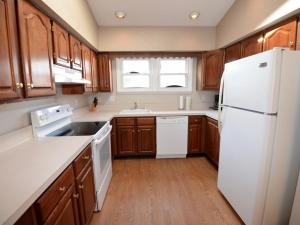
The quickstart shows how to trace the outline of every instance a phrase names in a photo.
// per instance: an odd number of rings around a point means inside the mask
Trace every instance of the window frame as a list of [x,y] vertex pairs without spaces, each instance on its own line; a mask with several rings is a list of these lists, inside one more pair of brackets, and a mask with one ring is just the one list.
[[[171,58],[154,58],[148,57],[150,58],[116,58],[115,63],[116,78],[117,88],[117,92],[122,94],[123,93],[137,93],[141,94],[146,93],[152,94],[156,92],[160,93],[164,93],[168,94],[181,92],[182,93],[191,93],[193,85],[193,77],[196,71],[194,66],[197,61],[193,58],[189,57]],[[149,60],[149,74],[145,73],[140,74],[122,73],[123,68],[122,63],[125,60],[145,60]],[[160,73],[160,60],[169,60],[167,59],[182,60],[182,59],[186,60],[187,65],[185,73]],[[149,88],[124,88],[123,84],[123,80],[125,75],[137,75],[135,76],[144,75],[149,75]],[[186,75],[186,87],[160,87],[160,83],[161,75]]]

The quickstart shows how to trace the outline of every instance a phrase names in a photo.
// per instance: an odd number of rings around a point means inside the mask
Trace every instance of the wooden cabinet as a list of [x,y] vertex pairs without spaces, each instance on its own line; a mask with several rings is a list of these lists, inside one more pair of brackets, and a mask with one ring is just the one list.
[[216,165],[218,165],[219,157],[219,149],[220,141],[218,129],[217,121],[207,117],[206,128],[206,139],[205,152],[208,158]]
[[16,21],[15,8],[14,1],[8,0],[1,0],[0,3],[0,50],[0,100],[7,100],[14,99],[22,97],[22,90],[23,84],[20,80],[20,74],[18,58],[18,54],[17,33],[16,28],[17,26]]
[[95,54],[92,50],[91,53],[91,66],[92,82],[92,91],[94,92],[98,92],[99,90],[99,81],[98,66],[98,62],[96,52]]
[[108,54],[104,53],[100,53],[102,54],[98,54],[98,60],[99,78],[99,90],[102,92],[110,92],[112,91],[112,87],[111,68],[111,61]]
[[241,58],[246,57],[259,53],[263,51],[263,35],[261,34],[259,34],[246,39],[241,42]]
[[188,135],[188,154],[193,154],[202,153],[203,151],[203,144],[204,142],[203,137],[204,137],[203,116],[189,116]]
[[53,211],[47,220],[44,224],[47,225],[67,225],[65,224],[72,225],[80,225],[79,219],[78,216],[78,207],[76,199],[77,198],[77,194],[75,190],[74,185],[71,186],[71,187],[62,198]]
[[127,155],[131,155],[137,153],[136,142],[136,130],[135,126],[117,126],[117,148],[118,156]]
[[264,36],[263,49],[265,51],[269,50],[275,47],[279,47],[290,48],[291,50],[295,50],[296,49],[297,21],[295,18],[294,20],[290,21],[289,22],[274,28],[274,27],[268,30],[267,31]]
[[71,68],[79,70],[82,70],[83,66],[82,58],[81,45],[80,41],[79,41],[74,37],[71,35],[69,35],[70,48],[70,52],[71,60],[70,58],[71,64]]
[[91,50],[87,47],[88,46],[82,45],[82,52],[83,70],[83,77],[87,80],[91,81],[91,84],[86,84],[85,87],[85,92],[91,92],[93,91],[92,76],[91,58]]
[[222,75],[224,64],[224,51],[222,50],[213,50],[215,51],[210,51],[203,54],[202,59],[202,89],[205,90],[218,90],[220,85],[220,80]]
[[112,125],[111,136],[111,151],[112,159],[114,159],[114,158],[117,154],[117,141],[116,126],[116,120],[114,119],[112,119],[110,123]]
[[94,178],[92,165],[90,160],[90,162],[87,167],[81,173],[77,178],[76,180],[76,184],[79,196],[79,200],[81,224],[84,225],[88,224],[93,214],[93,212],[95,208],[95,201],[96,201],[95,197]]
[[54,21],[52,26],[53,38],[53,51],[54,63],[61,66],[71,67],[70,56],[70,46],[69,35],[67,31],[66,31],[56,23]]
[[235,44],[231,46],[226,48],[225,51],[225,63],[231,62],[237,60],[241,58],[241,43],[236,43],[238,44]]
[[143,155],[155,155],[156,151],[156,134],[155,117],[138,117],[136,118],[116,118],[116,135],[117,133],[116,142],[117,156]]
[[22,65],[25,83],[25,89],[26,97],[44,96],[51,95],[55,95],[55,87],[54,78],[52,74],[52,49],[51,26],[50,18],[45,15],[24,0],[20,0],[18,3],[19,25],[21,50]]
[[149,126],[138,126],[137,129],[137,140],[138,144],[137,145],[137,149],[138,153],[148,153],[152,154],[156,148],[156,127],[152,125],[147,125]]
[[34,208],[32,207],[30,207],[18,220],[14,225],[37,225],[37,224]]

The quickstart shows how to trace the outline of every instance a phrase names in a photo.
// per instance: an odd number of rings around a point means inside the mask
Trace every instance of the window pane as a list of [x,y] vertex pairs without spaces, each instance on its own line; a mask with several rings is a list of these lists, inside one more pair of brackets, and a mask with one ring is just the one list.
[[175,59],[177,60],[160,60],[160,73],[185,73],[186,71],[186,60],[179,60]]
[[149,60],[123,60],[123,73],[149,73]]
[[147,75],[124,75],[123,78],[123,88],[148,88],[150,87],[150,83],[149,76]]
[[160,78],[160,86],[161,88],[172,87],[186,87],[186,76],[184,75],[161,75]]

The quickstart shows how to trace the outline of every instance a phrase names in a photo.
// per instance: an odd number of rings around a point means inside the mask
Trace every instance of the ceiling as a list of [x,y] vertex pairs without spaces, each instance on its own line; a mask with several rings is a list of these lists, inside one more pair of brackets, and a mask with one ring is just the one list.
[[[235,1],[236,0],[87,0],[88,3],[99,26],[216,26],[220,21]],[[121,20],[115,18],[114,13],[119,10],[125,11],[127,15],[125,19]],[[200,16],[196,21],[189,19],[189,14],[194,11],[200,12]]]

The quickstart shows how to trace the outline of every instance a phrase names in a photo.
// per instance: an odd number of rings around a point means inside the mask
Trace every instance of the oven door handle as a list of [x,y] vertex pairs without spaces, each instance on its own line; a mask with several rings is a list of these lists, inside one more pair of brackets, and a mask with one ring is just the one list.
[[112,129],[112,125],[109,126],[109,131],[104,135],[106,136],[104,136],[98,140],[94,140],[94,143],[97,145],[101,143],[106,137],[107,139],[107,137],[110,133]]

